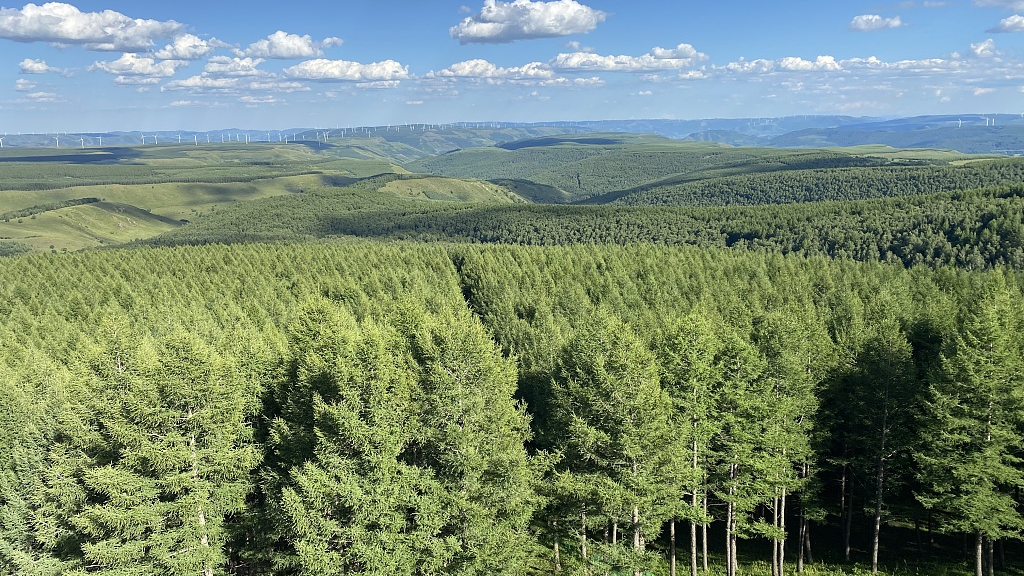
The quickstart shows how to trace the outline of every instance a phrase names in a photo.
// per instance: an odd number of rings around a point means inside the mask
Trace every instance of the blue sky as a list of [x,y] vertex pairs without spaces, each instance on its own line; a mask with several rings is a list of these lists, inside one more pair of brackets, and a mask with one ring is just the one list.
[[1024,113],[1024,0],[804,1],[555,0],[357,1],[181,0],[158,3],[121,0],[9,5],[0,0],[0,132],[85,131],[321,127],[492,120],[531,121],[655,118],[761,117],[809,114],[884,116],[955,113]]

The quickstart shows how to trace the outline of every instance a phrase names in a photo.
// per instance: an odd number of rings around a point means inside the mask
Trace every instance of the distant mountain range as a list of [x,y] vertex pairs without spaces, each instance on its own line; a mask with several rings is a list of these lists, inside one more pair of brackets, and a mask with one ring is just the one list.
[[778,118],[751,118],[683,120],[657,119],[533,123],[487,122],[390,126],[319,128],[295,128],[282,130],[227,129],[207,131],[167,131],[145,132],[133,131],[45,134],[4,134],[3,148],[55,147],[68,148],[155,145],[192,145],[228,143],[247,144],[292,142],[315,146],[335,146],[353,138],[386,145],[399,144],[405,147],[404,159],[462,148],[490,145],[545,134],[600,132],[622,132],[655,134],[678,140],[722,143],[737,146],[787,147],[838,147],[879,144],[900,148],[931,148],[955,150],[966,153],[1024,154],[1024,115],[997,114],[991,115],[966,114],[962,115],[921,116],[895,119],[843,116],[794,116]]

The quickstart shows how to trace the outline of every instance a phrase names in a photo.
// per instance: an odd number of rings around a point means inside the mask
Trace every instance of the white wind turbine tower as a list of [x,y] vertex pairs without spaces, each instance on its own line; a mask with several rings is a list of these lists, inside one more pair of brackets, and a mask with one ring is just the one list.
[[3,138],[0,138],[0,149],[4,148],[3,147]]
[[81,142],[81,148],[83,149],[85,148],[84,143],[85,139],[84,138],[80,138]]
[[153,137],[155,145],[158,145],[158,135],[154,134]]
[[198,135],[196,134],[194,134],[194,137],[195,145],[198,146]]
[[55,140],[55,147],[58,148],[59,148],[59,134],[56,134],[54,138]]
[[99,146],[102,147],[102,136],[98,136],[99,142]]
[[141,135],[142,144],[144,147],[145,143],[145,135]]
[[180,146],[181,142],[182,136],[180,132],[177,137],[178,139],[178,143]]

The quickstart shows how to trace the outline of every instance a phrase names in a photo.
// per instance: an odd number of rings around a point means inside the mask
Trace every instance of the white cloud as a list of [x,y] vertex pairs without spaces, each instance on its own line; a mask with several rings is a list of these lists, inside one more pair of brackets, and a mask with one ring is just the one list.
[[421,105],[425,103],[424,102],[423,100],[410,100],[405,102],[406,105],[415,106]]
[[647,54],[640,56],[604,56],[581,52],[577,52],[557,55],[550,63],[551,67],[557,70],[573,71],[636,72],[646,72],[687,68],[708,59],[707,55],[697,51],[694,47],[688,44],[680,44],[674,48],[668,49],[657,47]]
[[402,80],[409,78],[408,68],[395,61],[391,60],[366,64],[341,60],[316,59],[303,62],[283,70],[285,76],[301,80],[328,81],[373,82],[383,81],[388,82]]
[[31,81],[23,79],[18,79],[15,83],[15,90],[21,92],[26,92],[35,89],[37,86],[37,84]]
[[132,85],[136,86],[143,85],[154,85],[159,84],[161,80],[157,77],[135,76],[119,76],[115,78],[114,83],[118,85]]
[[284,32],[279,30],[266,38],[253,43],[246,50],[237,50],[235,55],[254,57],[280,59],[296,59],[318,57],[323,55],[323,50],[342,44],[342,39],[334,37],[327,38],[319,42],[314,41],[310,35],[301,36]]
[[264,61],[263,59],[243,58],[234,58],[226,56],[212,57],[205,66],[204,75],[227,77],[252,77],[267,76],[271,73],[256,68]]
[[192,34],[184,34],[174,38],[173,43],[167,45],[162,49],[152,54],[155,58],[163,60],[197,60],[208,55],[216,48],[223,45],[218,41],[206,41]]
[[653,92],[649,90],[645,90],[637,93],[637,95],[642,96],[649,96],[653,95]]
[[387,89],[396,88],[400,85],[400,81],[395,80],[389,81],[381,80],[379,81],[362,82],[354,84],[356,88],[365,89]]
[[272,80],[255,80],[243,77],[215,77],[205,74],[168,82],[161,87],[161,92],[180,91],[186,91],[196,94],[215,94],[249,92],[268,92],[287,93],[309,91],[308,87],[298,82]]
[[21,62],[19,64],[20,74],[45,74],[50,72],[61,73],[64,71],[50,66],[43,60],[38,60],[26,58]]
[[54,93],[44,92],[37,92],[35,93],[26,94],[25,98],[34,103],[50,103],[59,101],[58,95]]
[[977,43],[971,44],[970,49],[973,55],[979,58],[991,58],[997,56],[998,53],[995,47],[995,42],[991,39],[985,39],[987,40]]
[[1024,32],[1024,16],[1020,15],[1013,15],[1000,21],[998,25],[987,31],[989,32],[1000,33],[1020,32]]
[[475,43],[506,43],[518,40],[556,37],[590,32],[608,16],[603,12],[581,4],[574,0],[539,1],[525,0],[515,0],[511,2],[503,2],[499,0],[485,0],[480,12],[465,19],[449,29],[450,36],[462,44]]
[[188,64],[184,61],[174,60],[164,60],[158,61],[154,58],[139,56],[133,53],[124,53],[118,60],[107,62],[96,62],[87,69],[93,71],[97,70],[121,76],[169,77],[174,75],[177,69]]
[[441,71],[428,73],[427,77],[484,79],[492,83],[500,83],[506,81],[523,81],[548,80],[555,77],[555,73],[546,65],[539,62],[533,62],[517,67],[499,67],[488,61],[481,59],[474,59],[456,63]]
[[992,7],[1018,11],[1024,11],[1024,0],[975,0],[976,5],[984,7]]
[[239,98],[239,101],[244,103],[251,104],[272,104],[282,102],[279,98],[272,96],[251,96],[247,95]]
[[976,88],[972,91],[974,96],[980,96],[994,92],[996,90],[993,88]]
[[198,93],[206,92],[210,93],[233,92],[238,90],[241,83],[241,78],[215,78],[204,75],[200,75],[180,80],[171,81],[165,84],[161,87],[161,91],[173,91],[186,90]]
[[154,20],[134,19],[112,10],[83,13],[73,5],[57,2],[50,2],[42,5],[28,4],[21,9],[9,8],[0,8],[0,38],[21,42],[50,42],[60,44],[81,45],[90,50],[140,52],[150,50],[156,39],[172,38],[183,26],[175,21],[162,22]]
[[226,107],[226,104],[218,102],[211,102],[188,100],[178,100],[170,103],[169,107]]
[[884,18],[879,15],[868,14],[866,15],[859,15],[853,18],[849,25],[849,30],[860,31],[874,31],[884,29],[898,28],[905,25],[899,16],[888,18]]
[[791,71],[837,71],[842,69],[841,65],[837,62],[833,56],[818,56],[816,60],[812,62],[798,57],[786,57],[778,61],[778,68],[782,70]]

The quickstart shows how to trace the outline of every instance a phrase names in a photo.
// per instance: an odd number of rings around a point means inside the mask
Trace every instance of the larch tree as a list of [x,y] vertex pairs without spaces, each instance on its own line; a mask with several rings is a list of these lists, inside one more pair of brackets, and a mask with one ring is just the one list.
[[1024,486],[1020,448],[1024,443],[1024,364],[1020,340],[1020,308],[1014,302],[1003,278],[995,276],[988,279],[977,299],[964,310],[958,329],[945,343],[940,370],[931,383],[925,408],[923,446],[918,453],[922,490],[918,497],[925,506],[941,514],[944,531],[973,534],[974,538],[975,575],[981,576],[984,564],[984,544],[989,543],[989,566],[991,571],[991,542],[1019,535],[1024,525],[1014,492]]
[[673,428],[671,400],[660,385],[658,361],[629,327],[603,309],[597,311],[569,342],[562,355],[554,384],[558,415],[565,434],[560,447],[564,457],[563,473],[577,476],[590,487],[584,493],[594,494],[595,501],[578,503],[613,522],[628,522],[631,552],[624,558],[635,575],[650,567],[645,557],[647,540],[659,534],[664,521],[671,516],[678,493],[676,488],[682,475],[689,471],[690,451],[682,446],[678,431]]
[[92,451],[92,461],[82,475],[89,500],[74,521],[83,538],[84,563],[90,571],[107,574],[218,574],[226,570],[229,517],[244,509],[250,472],[258,462],[247,420],[254,395],[238,377],[232,362],[182,328],[163,338],[133,337],[122,327],[109,331],[89,363],[102,398],[96,405],[99,423]]

